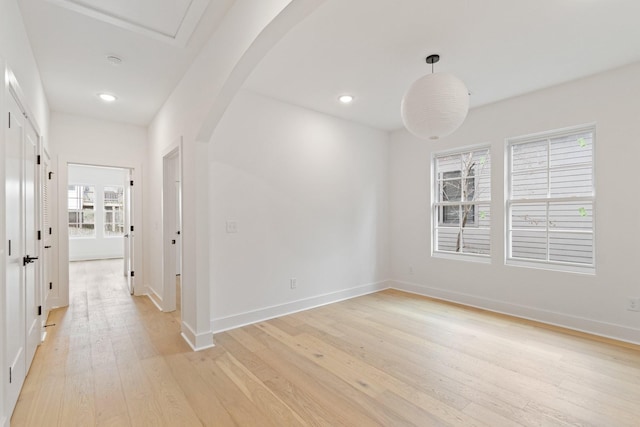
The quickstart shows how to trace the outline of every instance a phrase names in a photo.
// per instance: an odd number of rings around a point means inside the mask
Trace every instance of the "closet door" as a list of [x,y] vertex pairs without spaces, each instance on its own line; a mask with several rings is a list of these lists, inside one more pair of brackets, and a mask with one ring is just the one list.
[[36,191],[38,160],[38,134],[26,117],[12,92],[8,94],[8,117],[5,148],[6,176],[5,204],[7,241],[6,298],[6,341],[9,378],[6,399],[7,409],[12,412],[37,348],[41,340],[40,307],[41,296],[39,266],[38,262],[39,250],[37,230],[38,222]]
[[37,347],[41,340],[41,331],[40,318],[41,308],[38,270],[40,262],[39,258],[40,254],[37,232],[38,227],[36,198],[38,135],[29,122],[25,123],[24,156],[23,163],[24,167],[23,186],[24,226],[24,236],[25,252],[23,264],[24,272],[25,304],[26,338],[26,362],[27,371],[33,359]]
[[6,305],[5,309],[6,317],[6,352],[9,375],[9,382],[7,387],[6,402],[8,413],[12,412],[16,402],[26,374],[25,341],[26,337],[24,272],[24,244],[23,234],[24,226],[22,202],[23,168],[23,144],[25,129],[25,119],[16,101],[12,96],[8,96],[9,121],[6,136],[5,158],[6,164],[6,190],[5,197],[7,245],[6,276]]

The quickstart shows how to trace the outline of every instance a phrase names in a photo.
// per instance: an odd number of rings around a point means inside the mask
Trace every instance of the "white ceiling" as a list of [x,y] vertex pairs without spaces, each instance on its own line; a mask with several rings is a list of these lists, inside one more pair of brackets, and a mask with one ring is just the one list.
[[[284,37],[256,68],[246,84],[248,88],[288,102],[386,130],[401,128],[400,102],[406,88],[418,77],[430,71],[424,60],[428,54],[437,53],[442,57],[434,70],[451,72],[464,80],[472,93],[471,106],[475,107],[631,63],[640,61],[640,1],[636,0],[385,0],[328,0],[318,10]],[[206,41],[216,29],[235,0],[18,0],[52,110],[144,125],[150,122]],[[114,104],[105,104],[96,97],[98,92],[114,93],[119,99]],[[356,100],[348,107],[337,102],[337,97],[344,93],[354,94]],[[121,56],[123,63],[115,67],[105,59],[109,55]]]
[[[471,108],[614,68],[640,60],[640,0],[537,0],[531,1],[495,0],[329,0],[304,22],[287,35],[257,67],[247,83],[247,87],[272,97],[386,130],[401,129],[400,104],[404,92],[415,79],[431,71],[425,60],[427,55],[437,53],[442,56],[434,70],[451,72],[463,80],[471,92]],[[348,107],[336,101],[341,93],[353,94],[356,100]]]
[[[98,0],[18,0],[51,109],[58,111],[141,125],[148,125],[205,43],[223,19],[233,0],[111,0],[107,2]],[[118,96],[117,103],[105,104],[97,96],[102,91]],[[121,65],[113,65],[105,58],[112,54],[122,59]]]

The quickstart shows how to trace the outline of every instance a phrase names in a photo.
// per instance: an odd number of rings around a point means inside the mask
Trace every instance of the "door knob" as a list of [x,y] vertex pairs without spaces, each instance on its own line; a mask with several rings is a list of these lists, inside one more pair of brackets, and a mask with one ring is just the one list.
[[23,257],[23,266],[25,266],[28,264],[33,262],[39,258],[37,257],[30,257],[29,255],[25,255],[27,256]]

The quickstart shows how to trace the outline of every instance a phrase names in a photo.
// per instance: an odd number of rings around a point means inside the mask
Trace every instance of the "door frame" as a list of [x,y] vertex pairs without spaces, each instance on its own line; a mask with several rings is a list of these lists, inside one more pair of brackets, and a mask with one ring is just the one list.
[[[176,227],[182,216],[182,163],[182,137],[180,140],[166,151],[163,156],[162,167],[162,273],[163,290],[162,295],[162,311],[167,312],[176,311],[176,285],[177,261],[179,256],[179,264],[182,265],[182,235],[176,234],[181,231],[181,224],[176,231]],[[182,321],[182,309],[181,311],[181,323]],[[180,287],[182,293],[183,286]]]
[[67,202],[68,168],[69,164],[126,169],[131,169],[135,188],[132,209],[134,214],[133,224],[139,237],[134,240],[133,250],[136,285],[134,291],[135,296],[146,295],[146,288],[143,284],[142,243],[143,223],[142,209],[143,197],[142,165],[134,163],[127,163],[126,158],[121,162],[114,162],[107,164],[89,161],[80,157],[65,156],[61,155],[58,158],[58,222],[57,233],[58,253],[58,289],[51,297],[51,308],[69,306],[69,251]]

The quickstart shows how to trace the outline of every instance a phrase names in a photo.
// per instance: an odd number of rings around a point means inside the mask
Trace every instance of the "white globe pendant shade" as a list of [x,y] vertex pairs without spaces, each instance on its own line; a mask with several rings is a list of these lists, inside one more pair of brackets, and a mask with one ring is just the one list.
[[432,73],[424,76],[415,81],[409,88],[402,100],[401,113],[405,127],[413,134],[419,138],[435,140],[451,134],[463,123],[468,112],[469,104],[469,94],[465,85],[459,78],[447,73]]

